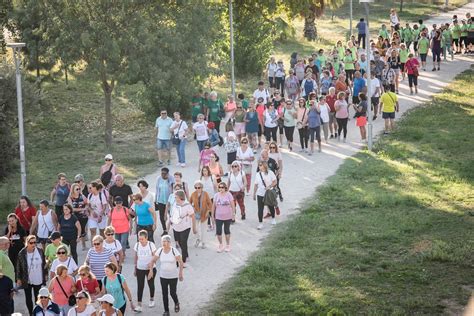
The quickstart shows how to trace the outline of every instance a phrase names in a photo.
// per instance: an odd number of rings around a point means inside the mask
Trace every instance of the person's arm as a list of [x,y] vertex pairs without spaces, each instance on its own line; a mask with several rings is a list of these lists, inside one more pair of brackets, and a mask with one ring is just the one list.
[[[133,298],[130,290],[126,281],[124,280],[123,279],[122,286],[126,294],[131,306],[132,311],[135,307],[133,303]],[[118,275],[117,277],[119,277]]]
[[109,258],[110,262],[114,263],[117,267],[118,265],[118,264],[114,254],[112,254]]
[[156,213],[150,205],[149,209],[148,209],[153,219],[153,226],[152,224],[153,228],[152,227],[153,231],[156,229],[156,225],[157,221],[156,217]]
[[53,204],[54,198],[56,194],[56,190],[54,186],[50,194],[50,200],[51,204]]
[[76,220],[75,225],[78,233],[77,234],[77,240],[79,241],[81,237],[80,237],[82,233],[81,225],[80,224],[79,220]]
[[181,255],[177,256],[176,255],[176,259],[179,265],[179,280],[182,281],[184,280],[183,275],[183,267],[184,265]]
[[52,278],[50,283],[48,287],[48,291],[51,293],[53,289],[53,286],[56,279],[54,278]]
[[36,216],[33,217],[32,223],[30,229],[30,233],[34,235],[36,235],[37,231],[36,230],[38,223],[38,217],[40,214],[38,213],[42,211],[39,210]]
[[254,186],[253,199],[256,200],[256,194],[258,186],[255,182]]
[[192,213],[190,216],[192,220],[192,226],[193,234],[197,234],[196,224],[196,220],[194,212],[194,209]]
[[400,101],[396,100],[396,107],[395,105],[396,112],[399,112],[399,102]]
[[236,209],[235,200],[232,200],[230,204],[231,204],[232,210],[232,220],[235,221],[235,217]]
[[124,261],[124,252],[122,247],[117,253],[118,253],[119,257],[119,265],[122,265]]

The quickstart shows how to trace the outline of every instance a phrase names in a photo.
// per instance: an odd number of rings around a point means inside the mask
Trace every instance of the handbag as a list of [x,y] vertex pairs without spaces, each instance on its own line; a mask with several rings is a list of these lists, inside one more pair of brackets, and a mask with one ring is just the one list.
[[75,295],[71,294],[73,295],[68,296],[60,282],[58,277],[56,277],[56,280],[65,296],[68,298],[68,305],[71,306],[75,306],[76,304],[76,299]]
[[[275,207],[278,206],[277,195],[277,194],[276,190],[272,188],[273,189],[270,189],[266,190],[263,200],[265,206],[266,205],[271,207]],[[264,184],[265,188],[267,187],[264,180],[262,175],[260,171],[259,173],[263,184]]]
[[179,133],[181,126],[183,122],[183,121],[182,119],[178,127],[177,133],[174,134],[172,139],[172,143],[175,145],[179,145],[181,141],[181,139],[179,137]]

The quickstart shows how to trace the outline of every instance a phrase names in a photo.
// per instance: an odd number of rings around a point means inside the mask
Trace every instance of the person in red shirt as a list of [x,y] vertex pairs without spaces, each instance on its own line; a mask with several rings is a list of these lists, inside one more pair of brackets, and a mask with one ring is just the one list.
[[80,277],[76,282],[76,286],[77,292],[79,292],[83,290],[88,292],[90,294],[92,302],[93,300],[94,302],[96,298],[100,293],[100,289],[99,284],[96,278],[92,272],[90,270],[89,266],[85,265],[82,265],[78,270],[79,275]]
[[26,196],[21,196],[19,200],[19,202],[16,208],[14,213],[17,215],[20,224],[28,234],[30,230],[33,219],[36,216],[37,210],[32,203],[30,199]]
[[335,107],[335,103],[337,99],[335,87],[330,87],[329,90],[329,94],[325,96],[327,97],[325,99],[330,109],[329,118],[329,122],[330,138],[337,138],[337,132],[338,128],[337,121],[335,117],[336,110]]
[[258,98],[256,106],[256,111],[258,115],[259,122],[258,141],[258,145],[260,149],[261,147],[261,137],[263,133],[264,126],[263,119],[263,114],[266,108],[265,104],[264,103],[264,99],[262,98]]

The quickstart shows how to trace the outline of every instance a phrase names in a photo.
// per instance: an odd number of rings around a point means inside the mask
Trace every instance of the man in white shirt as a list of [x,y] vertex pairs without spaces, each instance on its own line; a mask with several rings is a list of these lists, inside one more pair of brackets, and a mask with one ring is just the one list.
[[255,91],[254,90],[253,97],[255,104],[260,97],[264,99],[264,104],[268,104],[266,103],[270,102],[270,96],[268,90],[264,88],[264,83],[263,81],[259,81],[258,83],[258,87]]
[[374,72],[371,72],[371,81],[370,85],[371,101],[372,107],[374,111],[373,113],[374,113],[373,119],[374,121],[377,117],[377,113],[379,102],[381,91],[381,86],[380,81],[377,77],[376,79]]

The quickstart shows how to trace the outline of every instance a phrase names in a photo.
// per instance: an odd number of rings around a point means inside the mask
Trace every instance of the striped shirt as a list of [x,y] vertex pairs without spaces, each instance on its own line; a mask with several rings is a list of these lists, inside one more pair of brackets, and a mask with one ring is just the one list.
[[89,265],[91,269],[91,270],[95,275],[98,280],[102,279],[105,275],[105,272],[104,267],[106,263],[110,262],[110,258],[114,255],[111,249],[109,249],[103,248],[102,252],[98,253],[94,248],[90,248],[88,252],[87,256],[89,259]]

